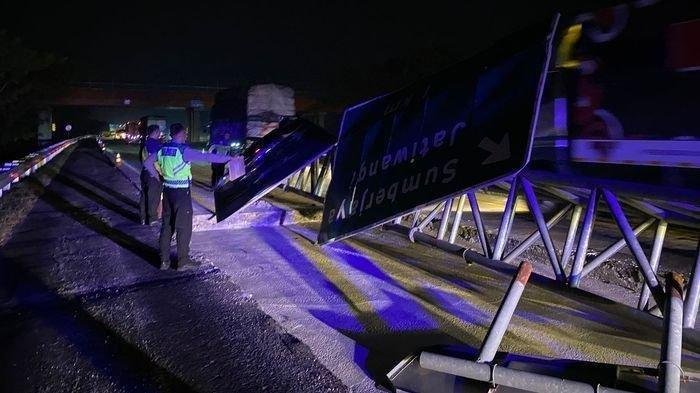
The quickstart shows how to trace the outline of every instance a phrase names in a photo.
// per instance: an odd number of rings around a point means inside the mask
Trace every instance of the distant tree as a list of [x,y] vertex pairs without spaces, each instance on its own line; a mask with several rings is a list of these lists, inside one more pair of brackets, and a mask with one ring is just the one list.
[[67,80],[67,68],[65,59],[59,58],[52,54],[36,51],[25,47],[20,39],[11,37],[4,31],[0,31],[0,156],[11,154],[21,146],[25,146],[36,140],[37,111],[42,101],[58,91]]

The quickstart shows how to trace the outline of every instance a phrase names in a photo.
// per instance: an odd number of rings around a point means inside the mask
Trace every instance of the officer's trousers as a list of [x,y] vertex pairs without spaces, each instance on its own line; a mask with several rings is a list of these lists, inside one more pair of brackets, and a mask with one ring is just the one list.
[[175,188],[163,187],[163,202],[162,223],[160,237],[160,248],[161,262],[169,264],[170,248],[170,244],[173,234],[176,234],[178,263],[178,267],[189,262],[189,250],[192,233],[192,204],[190,188]]
[[161,198],[162,188],[163,188],[162,184],[158,178],[151,176],[144,168],[140,175],[141,184],[140,207],[140,217],[141,221],[148,225],[157,219],[157,211]]

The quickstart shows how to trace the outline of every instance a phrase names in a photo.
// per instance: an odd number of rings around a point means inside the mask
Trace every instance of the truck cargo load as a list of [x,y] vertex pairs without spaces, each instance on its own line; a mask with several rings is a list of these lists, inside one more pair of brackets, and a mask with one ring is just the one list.
[[262,137],[277,127],[282,117],[295,116],[295,107],[294,90],[288,87],[274,84],[262,84],[253,86],[248,90],[247,103],[247,137],[259,138]]

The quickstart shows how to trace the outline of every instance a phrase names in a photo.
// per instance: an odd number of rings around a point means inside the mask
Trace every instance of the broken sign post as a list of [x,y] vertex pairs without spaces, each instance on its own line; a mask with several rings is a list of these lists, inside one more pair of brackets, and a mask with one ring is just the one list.
[[321,244],[340,239],[452,196],[462,195],[464,191],[514,175],[526,165],[529,159],[535,123],[551,52],[551,42],[556,22],[539,24],[497,44],[479,55],[455,65],[440,73],[402,89],[347,109],[343,116],[336,152],[333,176],[327,193],[319,238]]

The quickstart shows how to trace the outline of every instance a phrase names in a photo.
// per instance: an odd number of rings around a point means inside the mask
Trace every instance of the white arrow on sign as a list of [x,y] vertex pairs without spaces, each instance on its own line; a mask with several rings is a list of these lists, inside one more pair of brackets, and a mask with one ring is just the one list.
[[490,153],[491,153],[482,163],[482,165],[486,165],[506,160],[511,157],[511,153],[509,143],[509,135],[506,133],[503,137],[500,143],[496,143],[492,140],[490,138],[486,137],[481,141],[478,147]]

